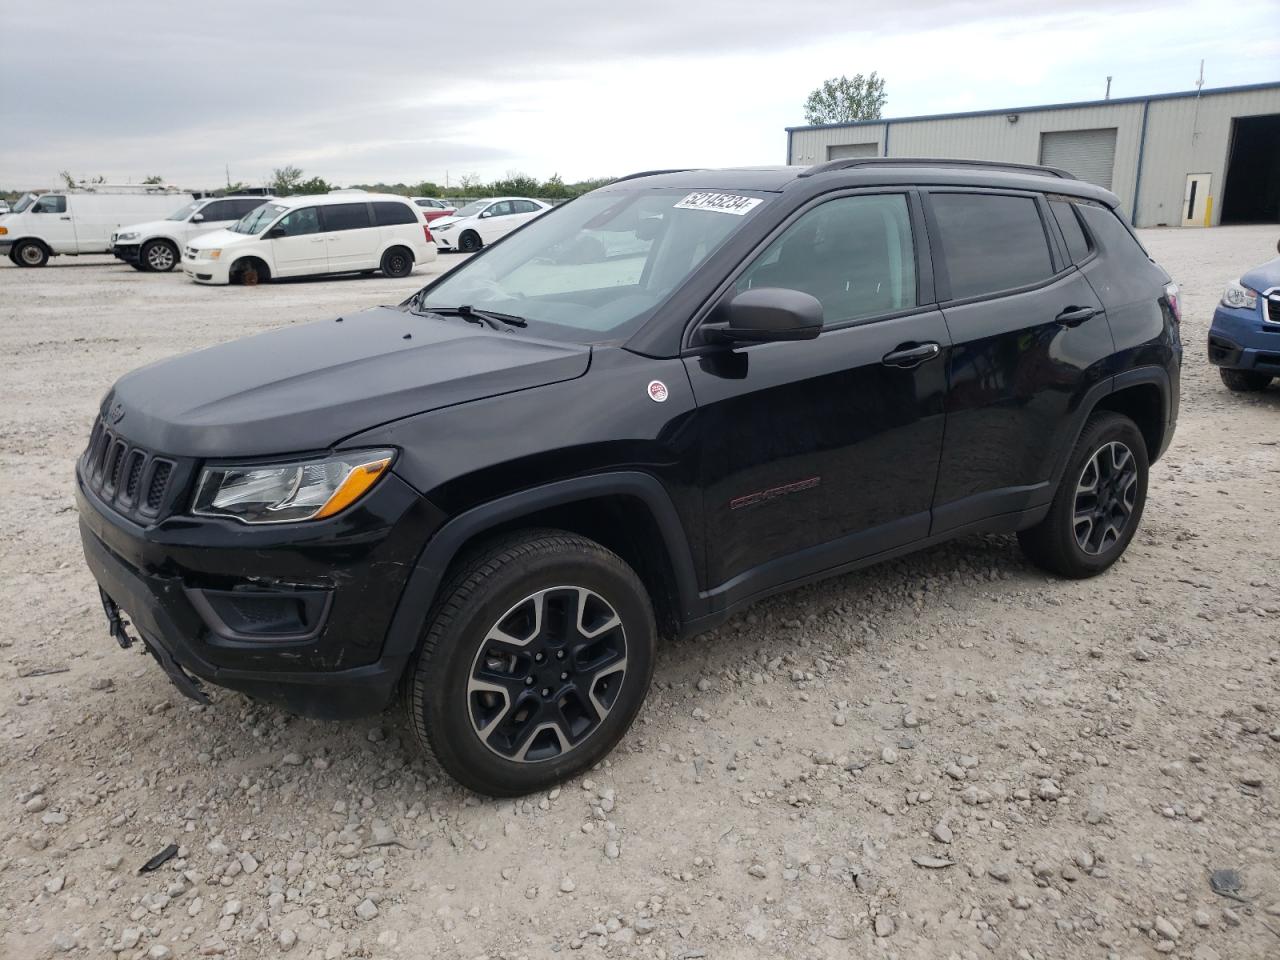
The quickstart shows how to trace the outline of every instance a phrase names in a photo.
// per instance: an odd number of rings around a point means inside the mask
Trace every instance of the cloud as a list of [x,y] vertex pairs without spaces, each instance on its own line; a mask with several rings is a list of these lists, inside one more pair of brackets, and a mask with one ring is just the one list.
[[653,0],[645,4],[592,4],[555,0],[406,5],[393,11],[336,0],[166,5],[48,0],[5,12],[7,42],[0,54],[0,120],[9,146],[0,155],[0,185],[22,187],[54,183],[58,169],[119,179],[157,173],[194,188],[216,185],[229,164],[232,178],[255,182],[287,162],[335,182],[436,179],[474,171],[490,177],[512,169],[577,178],[672,164],[780,162],[785,144],[781,127],[800,122],[799,106],[808,90],[827,76],[876,69],[889,78],[889,113],[897,115],[1099,96],[1106,73],[1118,75],[1117,95],[1187,88],[1199,56],[1210,56],[1215,83],[1267,79],[1277,57],[1275,39],[1239,45],[1239,36],[1269,37],[1274,9],[1267,0],[1243,0],[1228,23],[1204,0],[1175,9],[1146,0],[1088,0],[1067,10],[1041,0],[992,0],[982,4],[903,0],[873,13],[831,0],[704,2]]

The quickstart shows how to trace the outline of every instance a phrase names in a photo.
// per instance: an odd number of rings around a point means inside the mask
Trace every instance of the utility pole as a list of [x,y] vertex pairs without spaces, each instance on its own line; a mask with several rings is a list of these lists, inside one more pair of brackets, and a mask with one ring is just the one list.
[[1109,100],[1110,96],[1112,80],[1112,76],[1108,75],[1106,78],[1106,90],[1104,99]]
[[1201,92],[1204,81],[1204,60],[1201,59],[1198,79],[1195,84],[1197,91],[1193,116],[1192,145],[1194,146],[1200,134],[1198,130],[1198,115],[1200,103]]

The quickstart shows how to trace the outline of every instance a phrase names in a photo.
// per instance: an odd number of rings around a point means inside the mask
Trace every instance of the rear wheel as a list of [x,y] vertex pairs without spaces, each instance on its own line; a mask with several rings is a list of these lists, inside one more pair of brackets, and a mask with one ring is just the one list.
[[1062,576],[1077,579],[1093,576],[1107,569],[1123,554],[1139,525],[1146,499],[1149,466],[1144,438],[1134,422],[1118,413],[1104,412],[1089,418],[1065,470],[1047,516],[1039,524],[1018,534],[1023,551],[1036,565]]
[[410,251],[403,247],[393,247],[385,252],[382,258],[380,267],[384,276],[391,278],[401,278],[407,276],[411,273],[414,264],[413,257]]
[[1227,388],[1234,392],[1258,392],[1266,389],[1272,378],[1269,374],[1253,371],[1224,368],[1219,368],[1222,381]]
[[30,240],[19,242],[12,254],[14,262],[23,267],[44,267],[50,258],[48,250],[41,242]]
[[460,251],[469,253],[477,251],[481,248],[482,242],[478,234],[472,230],[468,230],[463,232],[459,238],[458,247]]
[[608,753],[627,730],[645,698],[652,673],[656,632],[650,601],[639,578],[618,556],[591,540],[561,531],[530,531],[499,541],[463,562],[443,592],[406,685],[406,709],[418,739],[450,775],[472,790],[495,796],[515,796],[546,788],[590,767]]
[[147,270],[157,272],[169,272],[177,265],[179,255],[177,248],[170,242],[163,240],[154,240],[145,244],[140,251],[140,263],[144,264]]

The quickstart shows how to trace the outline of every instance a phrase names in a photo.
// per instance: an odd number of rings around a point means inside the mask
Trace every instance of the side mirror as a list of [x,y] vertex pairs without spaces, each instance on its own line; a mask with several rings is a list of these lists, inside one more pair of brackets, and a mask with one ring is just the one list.
[[807,293],[785,288],[761,287],[740,292],[723,301],[715,310],[711,319],[703,328],[706,338],[713,341],[754,343],[759,342],[807,340],[817,338],[823,327],[823,310],[821,302]]
[[276,226],[267,231],[264,235],[264,239],[271,239],[280,238],[286,236],[286,232],[284,228],[280,226]]
[[197,212],[190,218],[192,222],[201,222],[205,219],[202,213]]

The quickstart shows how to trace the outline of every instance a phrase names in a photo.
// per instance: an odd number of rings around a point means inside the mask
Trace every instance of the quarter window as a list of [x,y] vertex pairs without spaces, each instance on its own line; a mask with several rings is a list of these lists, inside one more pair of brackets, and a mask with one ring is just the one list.
[[1089,255],[1089,244],[1071,203],[1067,201],[1051,201],[1050,206],[1066,242],[1069,256],[1073,263],[1079,263]]
[[338,204],[320,208],[325,231],[338,231],[363,228],[371,226],[367,202]]
[[416,213],[411,207],[404,203],[392,201],[374,201],[372,204],[377,225],[382,226],[417,223],[418,219]]
[[67,208],[65,196],[55,195],[46,195],[38,199],[32,209],[32,213],[54,213],[58,214],[65,213]]
[[831,200],[809,211],[777,238],[736,282],[738,291],[766,286],[793,289],[810,294],[821,301],[826,325],[895,312],[917,305],[914,251],[907,201],[903,194],[854,196]]
[[987,194],[937,193],[931,195],[930,202],[940,233],[939,239],[950,280],[952,299],[960,299],[1005,291],[1033,284],[1052,276],[1054,272],[1046,235],[1034,198]]
[[284,236],[297,236],[316,233],[320,231],[319,219],[316,207],[296,209],[285,216],[277,223],[277,228],[284,230]]

